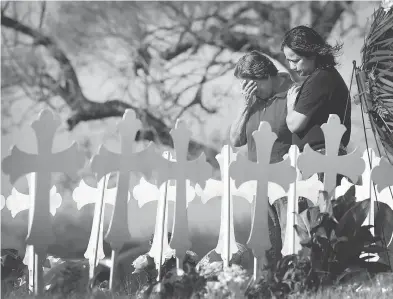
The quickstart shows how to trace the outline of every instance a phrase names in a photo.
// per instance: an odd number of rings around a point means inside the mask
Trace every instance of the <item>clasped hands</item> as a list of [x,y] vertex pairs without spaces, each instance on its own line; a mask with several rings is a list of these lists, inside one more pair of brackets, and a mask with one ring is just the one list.
[[295,103],[301,86],[294,84],[289,89],[287,93],[287,106],[288,110],[293,110]]

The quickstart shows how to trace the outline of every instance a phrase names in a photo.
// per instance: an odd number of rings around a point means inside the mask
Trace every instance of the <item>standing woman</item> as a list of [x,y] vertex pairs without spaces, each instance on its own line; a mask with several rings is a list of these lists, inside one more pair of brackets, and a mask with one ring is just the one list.
[[282,43],[281,48],[285,55],[291,69],[295,71],[301,76],[306,76],[305,80],[301,86],[294,86],[288,91],[287,100],[287,105],[288,113],[286,119],[287,125],[293,136],[292,143],[298,145],[301,151],[307,143],[315,150],[324,153],[325,147],[324,136],[320,126],[328,121],[329,114],[336,114],[340,117],[341,122],[347,129],[342,138],[339,153],[342,154],[346,153],[346,147],[349,142],[351,131],[351,105],[349,97],[349,91],[343,79],[335,67],[336,63],[335,58],[343,45],[330,46],[315,30],[305,26],[298,26],[287,32]]

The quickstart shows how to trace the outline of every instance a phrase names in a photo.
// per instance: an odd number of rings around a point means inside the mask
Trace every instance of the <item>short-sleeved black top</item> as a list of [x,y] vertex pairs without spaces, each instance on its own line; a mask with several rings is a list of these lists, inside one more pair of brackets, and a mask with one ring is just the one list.
[[292,143],[298,145],[302,151],[304,146],[307,142],[315,151],[325,147],[324,136],[320,126],[328,121],[329,114],[336,114],[340,117],[341,123],[343,123],[347,129],[341,141],[342,145],[347,146],[349,142],[351,131],[351,104],[348,95],[349,91],[343,79],[334,67],[326,69],[317,69],[308,77],[302,85],[295,103],[295,111],[310,117],[310,119],[305,128],[300,132],[292,134]]
[[286,103],[286,99],[287,91],[277,94],[267,103],[266,108],[264,102],[259,102],[255,103],[251,110],[249,119],[246,125],[246,133],[248,152],[248,159],[253,162],[257,161],[256,146],[252,133],[258,129],[261,121],[267,121],[270,125],[273,132],[277,135],[277,139],[273,145],[270,163],[276,163],[283,160],[283,156],[288,153],[288,151],[291,145],[292,138],[292,134],[289,130],[286,123],[287,108]]

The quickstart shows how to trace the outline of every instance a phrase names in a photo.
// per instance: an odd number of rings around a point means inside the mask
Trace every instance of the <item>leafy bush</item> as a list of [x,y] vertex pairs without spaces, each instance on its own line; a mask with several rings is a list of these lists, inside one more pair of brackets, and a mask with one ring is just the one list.
[[311,207],[297,215],[298,224],[294,227],[300,238],[303,249],[299,254],[305,256],[309,256],[313,270],[322,275],[325,279],[334,281],[341,280],[360,270],[366,270],[372,274],[390,270],[390,267],[380,262],[369,261],[373,254],[385,252],[386,248],[376,244],[382,240],[379,236],[373,236],[369,229],[373,226],[363,224],[367,217],[370,207],[370,199],[356,202],[355,198],[347,194],[332,201],[326,200],[326,194],[322,193],[322,200],[323,204]]
[[22,258],[18,255],[18,251],[14,249],[1,249],[1,273],[2,285],[1,289],[3,294],[13,289],[18,287],[24,283],[27,272],[27,267],[23,263]]

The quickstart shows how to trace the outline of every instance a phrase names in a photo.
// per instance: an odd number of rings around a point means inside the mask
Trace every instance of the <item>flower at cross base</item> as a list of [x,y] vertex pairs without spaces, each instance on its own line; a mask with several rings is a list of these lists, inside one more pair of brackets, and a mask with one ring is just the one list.
[[132,265],[135,269],[133,273],[136,273],[142,270],[147,268],[149,265],[149,260],[147,254],[143,254],[145,255],[140,255],[138,258],[133,261]]
[[223,269],[223,263],[221,262],[216,261],[205,265],[204,267],[201,267],[197,269],[200,275],[206,278],[206,279],[210,279],[217,276]]
[[250,278],[248,276],[246,271],[241,266],[234,264],[227,268],[223,268],[223,264],[218,262],[214,262],[206,267],[200,270],[199,274],[207,279],[204,296],[204,298],[242,298],[246,289]]
[[[146,254],[140,256],[133,261],[132,265],[135,269],[133,273],[137,273],[144,272],[148,275],[148,281],[154,281],[158,273],[155,267],[154,259],[146,253]],[[170,250],[163,254],[164,263],[161,267],[162,275],[163,277],[167,273],[176,268],[176,261],[175,250]],[[188,250],[186,254],[185,258],[183,262],[183,268],[187,274],[188,273],[195,268],[198,262],[198,256],[195,252]],[[151,247],[154,235],[152,235],[149,243]],[[171,233],[169,231],[168,236],[168,243],[171,237]]]

